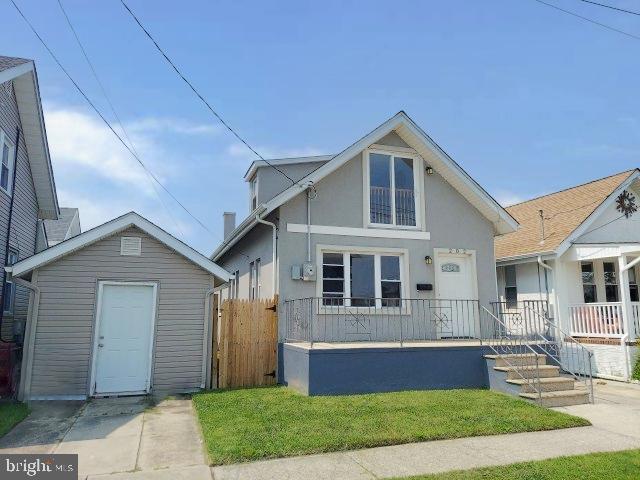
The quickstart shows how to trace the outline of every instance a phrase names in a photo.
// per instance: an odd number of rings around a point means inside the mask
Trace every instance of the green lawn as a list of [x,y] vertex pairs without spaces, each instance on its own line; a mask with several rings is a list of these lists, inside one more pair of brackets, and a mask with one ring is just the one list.
[[26,404],[10,402],[0,402],[0,438],[13,428],[18,423],[24,419],[29,414],[29,410]]
[[193,400],[200,422],[209,455],[213,464],[226,464],[268,458],[347,450],[428,440],[564,428],[589,425],[587,420],[542,408],[518,399],[486,390],[457,390],[417,391],[363,395],[306,397],[284,387],[270,387],[207,392],[194,395]]
[[463,471],[457,471],[434,475],[411,477],[411,480],[606,480],[637,480],[640,476],[640,449],[620,452],[592,454],[579,456],[565,457],[542,461],[521,463],[498,467],[492,467]]

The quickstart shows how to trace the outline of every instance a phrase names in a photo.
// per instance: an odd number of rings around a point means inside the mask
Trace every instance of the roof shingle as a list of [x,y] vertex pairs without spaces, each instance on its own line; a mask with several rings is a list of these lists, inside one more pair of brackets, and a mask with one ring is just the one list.
[[31,61],[32,60],[22,58],[2,56],[0,54],[0,71],[3,71]]
[[[517,231],[496,237],[495,242],[495,254],[496,260],[503,260],[509,258],[552,252],[582,223],[588,218],[590,214],[636,170],[630,170],[584,184],[532,199],[506,208],[509,213],[519,222],[520,227]],[[540,210],[543,211],[544,218],[545,240],[541,242]]]

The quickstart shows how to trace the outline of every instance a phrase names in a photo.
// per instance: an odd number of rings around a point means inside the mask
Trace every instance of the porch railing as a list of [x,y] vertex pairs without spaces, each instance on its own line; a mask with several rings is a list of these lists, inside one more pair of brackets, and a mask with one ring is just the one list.
[[495,337],[496,326],[494,320],[481,310],[478,300],[408,299],[374,298],[324,298],[315,297],[284,301],[283,310],[286,328],[286,340],[292,342],[401,342],[420,341],[486,339]]
[[[622,306],[622,302],[609,302],[605,303],[592,303],[573,305],[569,306],[570,330],[570,334],[574,336],[603,337],[621,337],[625,335]],[[637,312],[637,303],[634,310]]]

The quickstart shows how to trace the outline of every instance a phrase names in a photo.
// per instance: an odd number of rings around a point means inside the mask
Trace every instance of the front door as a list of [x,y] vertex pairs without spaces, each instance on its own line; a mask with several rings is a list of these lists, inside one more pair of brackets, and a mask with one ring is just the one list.
[[479,314],[477,302],[477,286],[475,262],[475,257],[472,253],[459,249],[444,249],[435,253],[436,308],[432,314],[439,338],[476,338],[477,325]]
[[150,369],[153,328],[155,312],[155,292],[156,286],[152,284],[101,282],[99,286],[99,309],[97,317],[97,336],[95,346],[95,359],[94,394],[131,393],[146,393],[150,386]]

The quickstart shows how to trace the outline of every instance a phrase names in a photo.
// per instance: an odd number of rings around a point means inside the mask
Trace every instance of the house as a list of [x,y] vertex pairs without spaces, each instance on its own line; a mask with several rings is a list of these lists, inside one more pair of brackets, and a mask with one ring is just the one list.
[[61,207],[58,220],[44,220],[44,228],[46,236],[47,247],[50,247],[75,236],[81,233],[81,229],[79,211],[77,208],[69,208]]
[[637,203],[640,193],[639,169],[633,169],[507,207],[507,211],[520,223],[521,228],[496,239],[496,252],[498,287],[503,314],[524,309],[529,301],[549,302],[549,312],[562,334],[575,339],[589,349],[593,356],[592,368],[595,375],[620,380],[629,380],[634,358],[637,353],[636,342],[640,333],[639,318],[640,300],[637,281],[640,277],[640,215],[637,211]]
[[[57,220],[59,212],[56,190],[49,153],[36,71],[33,61],[19,58],[0,56],[0,261],[2,265],[14,263],[33,254],[46,246],[42,220]],[[16,363],[22,341],[28,306],[29,291],[7,280],[3,274],[0,292],[0,367],[0,396],[11,392],[11,387],[19,373]]]
[[[434,388],[487,385],[486,367],[478,341],[487,333],[486,309],[497,300],[494,237],[516,231],[517,222],[404,112],[400,112],[337,154],[253,162],[244,177],[249,186],[249,215],[236,226],[234,213],[225,213],[225,239],[210,257],[233,275],[232,282],[218,291],[218,298],[265,298],[279,295],[280,380],[307,393],[345,393],[410,388]],[[387,342],[466,340],[470,345],[452,342],[440,344],[440,348],[387,348]]]
[[30,307],[26,330],[19,395],[19,399],[83,399],[94,396],[173,393],[198,390],[207,386],[210,376],[212,335],[210,302],[214,289],[230,280],[230,274],[207,258],[136,213],[131,212],[64,241],[6,268],[11,280],[30,291]]

